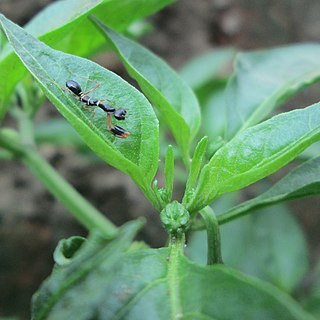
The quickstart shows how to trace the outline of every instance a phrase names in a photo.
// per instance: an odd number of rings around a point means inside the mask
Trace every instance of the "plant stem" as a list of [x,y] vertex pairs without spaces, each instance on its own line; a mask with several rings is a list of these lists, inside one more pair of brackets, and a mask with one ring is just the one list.
[[171,234],[169,241],[169,246],[171,250],[171,254],[172,254],[175,256],[179,255],[183,255],[185,244],[185,235],[183,232],[181,235],[177,236],[172,236]]
[[221,246],[219,226],[217,219],[211,207],[207,206],[200,211],[200,213],[205,222],[206,226],[207,234],[207,244],[208,248],[207,259],[207,264],[209,265],[218,264],[222,264],[223,262],[221,254]]
[[99,229],[103,232],[103,234],[109,238],[115,237],[117,228],[88,202],[64,179],[38,154],[32,151],[25,152],[25,155],[23,161],[37,178],[41,181],[56,198],[85,226],[90,230]]
[[169,242],[170,252],[168,268],[168,278],[170,294],[170,298],[172,309],[172,319],[180,319],[182,316],[182,310],[179,284],[180,286],[180,277],[179,273],[180,257],[181,255],[182,257],[185,244],[185,234],[181,234],[181,235],[173,237],[171,234]]
[[117,233],[117,228],[103,215],[79,194],[66,180],[60,176],[42,156],[33,148],[21,145],[2,134],[0,134],[0,145],[10,151],[16,156],[20,158],[32,172],[47,188],[84,226],[90,230],[100,230],[106,238],[113,238]]

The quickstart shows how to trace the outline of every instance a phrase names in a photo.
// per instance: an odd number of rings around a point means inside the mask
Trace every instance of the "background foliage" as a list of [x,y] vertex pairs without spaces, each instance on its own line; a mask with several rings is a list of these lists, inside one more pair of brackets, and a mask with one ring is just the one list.
[[[228,85],[229,96],[234,100],[229,101],[229,106],[233,106],[233,101],[239,102],[238,108],[250,106],[255,110],[259,111],[252,114],[252,110],[249,109],[242,113],[246,115],[242,122],[242,129],[261,120],[266,117],[266,111],[271,112],[278,105],[302,88],[309,84],[318,80],[317,64],[316,60],[312,55],[316,56],[317,46],[310,46],[306,47],[292,47],[290,57],[295,58],[299,61],[299,49],[301,53],[306,59],[306,64],[302,65],[307,69],[299,68],[292,68],[298,64],[294,59],[288,59],[282,58],[285,61],[281,63],[281,54],[285,55],[281,49],[277,49],[273,52],[273,56],[269,55],[264,59],[264,52],[258,52],[251,55],[245,54],[239,57],[237,64],[240,76],[242,70],[246,70],[243,74],[248,75],[248,79],[243,79],[239,76],[234,76]],[[267,238],[277,239],[277,235],[283,234],[281,227],[282,223],[285,227],[291,226],[290,229],[295,235],[298,234],[297,238],[285,240],[282,236],[279,236],[279,239],[283,240],[284,245],[295,243],[295,250],[290,251],[292,246],[285,247],[277,246],[279,250],[279,255],[276,250],[264,251],[267,247],[272,248],[272,246],[266,246],[266,240],[260,234],[269,230],[268,223],[273,226],[271,217],[265,221],[259,222],[258,217],[267,217],[262,214],[253,218],[254,230],[258,234],[250,236],[255,239],[261,239],[262,247],[261,262],[259,258],[257,264],[257,268],[251,269],[245,264],[246,258],[242,261],[233,254],[228,258],[227,249],[225,249],[226,255],[226,259],[230,259],[229,265],[235,266],[244,271],[272,282],[282,289],[288,292],[292,292],[299,284],[307,268],[306,256],[300,257],[299,262],[291,271],[291,273],[283,271],[289,268],[285,265],[290,265],[290,258],[294,260],[298,252],[302,252],[298,248],[305,248],[305,244],[298,227],[295,221],[290,218],[291,216],[286,213],[286,209],[279,210],[284,221],[280,223],[279,219],[277,219],[279,230],[271,229],[274,233],[273,235],[268,235]],[[206,72],[198,72],[203,77],[193,77],[193,81],[189,82],[196,91],[201,104],[209,114],[219,114],[217,107],[223,100],[223,90],[226,85],[225,75],[218,73],[213,81],[210,79],[206,79]],[[222,211],[229,209],[229,216],[235,213],[240,214],[246,214],[246,210],[252,206],[260,207],[266,205],[266,203],[274,203],[283,199],[287,199],[310,193],[317,193],[317,178],[311,174],[312,179],[306,181],[306,183],[296,184],[292,190],[285,190],[281,189],[281,184],[275,193],[280,189],[282,193],[282,198],[272,196],[272,191],[267,191],[262,197],[258,198],[242,207],[228,208]],[[233,119],[235,113],[229,112],[228,117],[228,124],[235,125],[231,128],[229,125],[226,136],[223,134],[225,126],[219,126],[215,127],[215,132],[212,132],[210,122],[206,124],[202,130],[205,130],[208,135],[213,138],[209,147],[211,154],[223,143],[223,139],[229,140],[233,136],[235,128],[240,127],[237,124],[237,119]],[[307,115],[306,117],[313,120],[315,125],[312,131],[308,122],[307,130],[301,133],[301,144],[299,148],[293,152],[298,153],[310,143],[317,139],[317,132],[316,117]],[[253,92],[250,103],[246,102],[242,104],[242,97],[237,94],[240,92],[250,92],[250,80],[254,84],[258,81],[262,84],[260,88],[265,88],[269,91],[263,93],[260,91]],[[221,52],[221,56],[215,56],[213,60],[207,57],[202,58],[207,60],[201,65],[207,65],[208,61],[214,66],[217,61],[223,65],[224,61],[228,62],[232,55],[232,50],[226,50]],[[271,79],[277,80],[275,84],[268,76],[261,77],[261,74],[266,75],[266,71],[270,70],[270,68],[263,69],[265,65],[268,66],[266,58],[271,59],[270,65],[275,66],[275,70],[279,70],[279,75],[273,72],[272,76],[277,75]],[[186,154],[186,146],[189,142],[189,138],[185,141],[181,141],[186,135],[182,135],[179,139],[178,132],[174,135],[182,150],[182,160],[184,158],[183,154]],[[82,49],[87,47],[94,52],[95,44],[89,46],[84,34],[80,33],[80,37],[75,34],[74,39],[80,38],[79,44],[84,45]],[[248,228],[239,226],[234,229],[229,231],[229,235],[234,233],[236,229],[239,233],[238,237],[241,238],[240,234],[242,229],[247,231],[243,231],[244,237],[248,236]],[[314,305],[317,298],[316,290],[314,290],[315,293],[306,304],[311,310],[315,310]],[[61,130],[62,136],[66,131],[71,138],[69,141],[78,141],[73,132],[66,129]],[[14,83],[15,79],[9,81],[2,86],[9,89],[2,91],[3,94],[10,92],[10,83]],[[289,254],[289,260],[281,261],[282,256],[281,252],[286,249]],[[68,50],[74,50],[78,47],[69,39],[65,43],[72,43]],[[188,83],[187,66],[181,73]],[[240,83],[244,83],[249,86],[247,89],[238,87]],[[227,221],[228,215],[222,215],[219,221]],[[85,122],[90,118],[89,115],[79,119]],[[231,240],[231,238],[228,234],[227,228],[226,235],[223,235],[223,238]],[[5,58],[6,63],[12,63],[12,58]],[[189,116],[189,120],[197,122],[195,117]],[[59,135],[55,134],[54,137],[55,141],[59,141]],[[46,135],[50,138],[50,130],[45,130]],[[255,71],[252,74],[247,72],[248,68]],[[228,144],[223,149],[227,155]],[[150,179],[152,178],[154,170],[151,168]],[[297,174],[298,179],[290,181],[302,182]],[[231,191],[227,185],[223,191]],[[262,71],[258,64],[262,60]],[[193,126],[192,134],[195,135],[196,130]],[[297,70],[297,74],[290,74],[290,70],[294,72]],[[244,155],[248,153],[247,149],[243,149]],[[219,124],[223,123],[224,119],[219,119]],[[290,150],[288,158],[293,157]],[[229,245],[229,248],[234,248],[235,244]],[[280,67],[284,67],[282,74],[280,71]],[[267,270],[260,270],[262,265]],[[251,178],[248,181],[253,182],[255,178]],[[266,94],[271,98],[264,99]],[[138,176],[135,181],[141,182]],[[283,156],[280,156],[284,164],[287,160],[283,161]],[[287,78],[282,76],[284,75],[291,75]],[[144,190],[143,186],[139,185],[143,192]],[[175,129],[173,125],[171,123],[171,129]],[[59,33],[56,39],[60,40]],[[306,57],[306,52],[311,53]],[[110,153],[105,154],[110,158]],[[303,156],[308,158],[308,153]],[[218,156],[224,153],[220,151]],[[243,185],[248,183],[246,179]],[[289,185],[285,183],[281,183],[285,186]],[[201,189],[197,192],[201,195]],[[257,227],[261,224],[261,230]],[[227,248],[229,244],[223,244]],[[246,247],[250,246],[251,240]],[[274,137],[277,137],[276,130]],[[152,202],[152,196],[149,196],[149,197]],[[203,248],[203,241],[200,247]],[[112,5],[112,0],[108,5]],[[54,34],[51,39],[55,39]],[[134,70],[130,72],[134,75]],[[43,140],[43,135],[39,135]],[[115,204],[119,206],[119,201]],[[243,220],[243,225],[245,225],[245,220]],[[11,74],[6,76],[10,78]],[[301,132],[295,132],[297,135]],[[239,138],[241,143],[241,134]],[[190,247],[193,245],[190,241]],[[83,29],[77,28],[78,31]],[[278,67],[275,62],[279,63]],[[259,104],[260,108],[256,109]],[[59,46],[63,45],[59,42]],[[15,61],[11,66],[15,65]],[[19,72],[15,73],[19,76]],[[316,110],[315,106],[312,110]],[[263,110],[262,114],[259,110]],[[69,128],[65,126],[61,128]],[[66,140],[62,138],[60,141]],[[140,165],[140,161],[136,162]],[[253,177],[257,177],[254,173]],[[242,176],[238,181],[242,180]],[[268,216],[272,217],[272,213]],[[231,258],[235,258],[233,262]],[[102,41],[102,36],[99,41]],[[79,50],[82,48],[79,45]],[[75,68],[78,66],[75,63]],[[34,111],[30,110],[31,114]],[[170,123],[167,124],[170,128]],[[161,153],[164,150],[160,149]],[[154,160],[157,158],[154,155]],[[258,177],[263,177],[259,174]],[[245,240],[241,243],[246,243]],[[185,266],[186,270],[189,267]],[[97,129],[99,132],[99,125]],[[305,135],[307,133],[307,140]],[[210,199],[215,196],[214,194]],[[205,117],[207,120],[209,117]]]

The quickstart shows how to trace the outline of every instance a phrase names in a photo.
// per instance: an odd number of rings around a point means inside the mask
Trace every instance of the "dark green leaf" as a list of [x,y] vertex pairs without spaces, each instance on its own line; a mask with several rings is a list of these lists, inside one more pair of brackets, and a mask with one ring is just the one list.
[[142,90],[152,103],[158,108],[173,134],[182,151],[184,161],[186,165],[189,165],[189,152],[190,142],[197,132],[200,124],[200,109],[196,98],[193,92],[175,72],[161,59],[140,45],[117,33],[106,26],[96,18],[92,17],[92,19],[95,23],[103,32],[113,47],[129,73],[139,84]]
[[290,212],[283,206],[274,206],[276,207],[261,210],[246,217],[222,226],[221,231],[223,259],[227,265],[237,268],[241,271],[268,281],[280,288],[291,293],[297,288],[308,269],[308,254],[307,245],[302,230]]
[[[285,291],[292,293],[298,286],[308,270],[308,260],[307,245],[302,230],[289,211],[283,206],[278,206],[253,213],[249,216],[229,223],[221,227],[222,253],[222,257],[225,264],[235,268],[245,273],[273,283],[275,285]],[[188,255],[195,261],[202,264],[206,263],[207,240],[205,231],[193,233],[188,243]]]
[[109,243],[99,240],[92,244],[91,240],[73,262],[64,268],[56,269],[52,276],[44,284],[33,300],[34,319],[57,319],[61,320],[77,318],[78,320],[101,319],[150,319],[155,320],[182,319],[242,319],[251,320],[290,319],[303,320],[312,319],[296,302],[282,292],[263,282],[250,278],[224,266],[204,267],[192,263],[182,256],[174,256],[169,249],[151,249],[125,253],[127,239],[117,239]]
[[304,298],[303,305],[304,309],[311,313],[316,319],[320,319],[320,260],[318,260],[317,263],[316,267],[312,270],[312,274],[313,282],[307,293],[307,297]]
[[[119,260],[122,256],[129,248],[133,239],[137,232],[142,226],[144,220],[137,220],[126,224],[121,228],[117,237],[113,240],[109,241],[102,237],[101,234],[96,233],[91,236],[88,241],[84,242],[80,250],[79,249],[69,263],[61,266],[56,266],[53,273],[50,278],[45,281],[38,292],[34,295],[32,300],[33,304],[32,307],[33,319],[52,319],[47,317],[53,307],[64,301],[63,297],[68,296],[68,292],[72,294],[72,288],[80,286],[80,291],[84,284],[83,279],[88,280],[85,284],[86,287],[83,293],[90,301],[83,301],[80,292],[76,299],[79,303],[83,303],[82,307],[78,311],[74,310],[63,310],[66,312],[73,312],[73,316],[68,319],[75,317],[79,319],[92,319],[92,317],[88,317],[88,313],[92,313],[92,308],[88,308],[81,316],[82,311],[86,309],[87,303],[93,301],[97,302],[90,286],[90,279],[103,274],[105,280],[99,279],[100,283],[95,283],[97,291],[99,286],[103,285],[114,276],[108,270],[116,265]],[[63,317],[57,317],[54,319],[67,319],[65,316]]]
[[292,160],[305,149],[320,138],[320,102],[304,109],[296,110],[278,115],[273,118],[253,127],[249,128],[238,135],[214,154],[210,161],[202,170],[200,175],[195,197],[193,201],[189,206],[190,211],[196,211],[202,208],[211,202],[217,197],[226,192],[232,192],[240,189],[271,174]]
[[318,290],[318,292],[311,296],[309,298],[307,301],[306,300],[304,306],[305,310],[306,310],[316,318],[314,319],[319,319],[320,317],[320,290]]
[[267,191],[253,199],[242,203],[219,216],[218,220],[220,224],[241,216],[246,214],[253,210],[263,207],[272,205],[277,203],[310,195],[320,194],[320,157],[317,157],[306,162],[299,166],[278,182]]
[[[30,21],[26,26],[26,30],[33,35],[54,48],[77,55],[84,56],[89,56],[101,49],[105,44],[104,38],[97,32],[92,24],[87,18],[88,14],[92,13],[98,16],[101,20],[119,31],[125,30],[132,22],[142,18],[155,12],[175,1],[173,0],[124,0],[120,1],[116,0],[68,0],[66,1],[58,1],[48,6]],[[0,59],[0,67],[1,71],[0,84],[1,89],[0,94],[0,119],[6,110],[5,107],[16,84],[25,74],[25,69],[16,56],[8,51]]]
[[302,45],[294,45],[286,47],[239,54],[236,60],[236,67],[235,74],[231,79],[229,84],[227,93],[228,117],[228,127],[226,133],[226,139],[231,139],[236,133],[256,124],[267,117],[274,109],[289,98],[296,94],[300,90],[305,87],[316,82],[320,79],[320,63],[319,59],[320,49],[320,44],[304,44]]
[[[144,96],[129,84],[113,73],[88,60],[53,50],[28,34],[22,29],[0,15],[0,22],[17,54],[42,87],[45,93],[63,115],[72,125],[92,150],[105,161],[122,171],[130,175],[154,204],[156,205],[150,185],[158,166],[158,123],[152,108]],[[85,91],[96,86],[96,81],[101,85],[89,95],[93,97],[110,100],[115,107],[125,107],[128,112],[127,120],[118,125],[124,126],[131,134],[126,140],[113,137],[111,133],[106,130],[106,113],[99,109],[94,112],[83,107],[76,97],[62,88],[69,79],[76,79]]]

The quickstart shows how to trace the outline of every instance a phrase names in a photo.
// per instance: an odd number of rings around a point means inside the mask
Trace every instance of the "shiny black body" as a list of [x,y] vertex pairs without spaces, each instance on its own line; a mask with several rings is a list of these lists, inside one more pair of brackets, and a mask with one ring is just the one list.
[[126,138],[131,134],[124,129],[116,125],[113,125],[111,121],[112,113],[117,120],[125,120],[126,114],[126,110],[122,108],[116,109],[107,104],[101,102],[104,100],[99,100],[94,98],[90,98],[87,93],[83,93],[80,85],[76,81],[72,80],[68,80],[66,83],[66,87],[75,95],[79,98],[80,101],[84,103],[88,106],[96,106],[98,107],[107,113],[107,128],[114,136],[121,138]]
[[[82,92],[81,86],[75,81],[73,80],[68,80],[66,83],[66,87],[74,94],[79,97],[79,100],[89,106],[96,106],[102,109],[103,111],[113,113],[117,110],[114,108],[107,104],[102,103],[101,100],[96,99],[94,98],[90,98],[89,96]],[[119,119],[116,117],[119,120],[124,120],[125,118],[126,117]],[[123,109],[118,109],[121,110],[125,110]]]
[[66,83],[66,87],[73,93],[78,96],[80,96],[82,92],[80,85],[75,81],[73,80],[68,80]]
[[114,117],[118,120],[125,120],[126,115],[127,111],[125,109],[121,108],[114,111]]

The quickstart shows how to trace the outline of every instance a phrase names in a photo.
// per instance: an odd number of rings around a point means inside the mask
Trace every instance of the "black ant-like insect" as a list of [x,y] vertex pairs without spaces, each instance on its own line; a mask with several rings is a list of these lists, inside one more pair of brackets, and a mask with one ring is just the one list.
[[66,87],[75,95],[79,98],[79,101],[84,103],[88,106],[96,106],[98,107],[107,113],[106,120],[107,130],[111,132],[115,136],[121,138],[126,138],[131,134],[123,128],[112,123],[112,114],[118,120],[125,120],[126,114],[126,110],[122,108],[116,109],[107,104],[102,102],[106,100],[99,100],[94,98],[90,98],[87,94],[93,90],[83,93],[81,87],[76,81],[72,80],[68,80],[66,83]]

